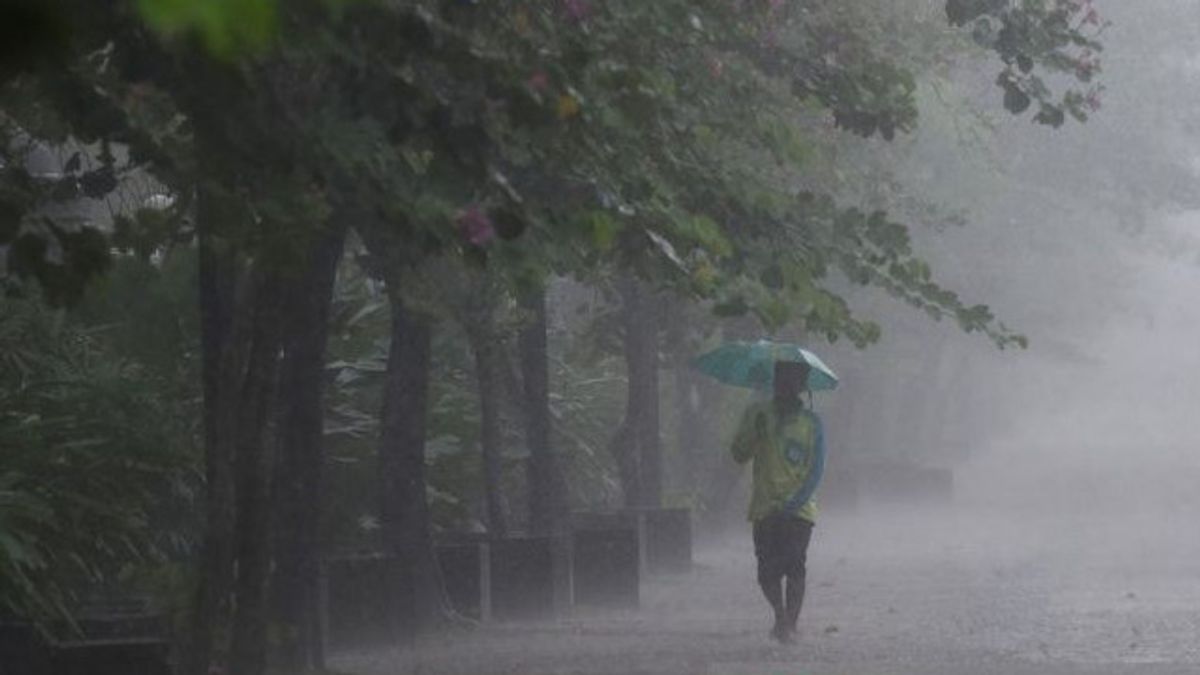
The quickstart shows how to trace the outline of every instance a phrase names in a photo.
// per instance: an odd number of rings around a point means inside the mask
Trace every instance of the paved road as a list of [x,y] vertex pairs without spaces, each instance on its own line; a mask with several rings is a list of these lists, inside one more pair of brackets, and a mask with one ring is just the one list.
[[994,516],[877,512],[857,516],[824,518],[815,535],[810,564],[810,588],[799,645],[783,648],[767,640],[768,616],[754,584],[748,537],[698,551],[698,568],[690,575],[652,580],[644,586],[641,611],[577,615],[559,622],[495,625],[438,637],[402,650],[344,656],[337,668],[360,675],[479,673],[600,675],[606,673],[732,675],[1195,675],[1200,672],[1200,525],[1153,515],[1115,519],[1090,516],[1041,518],[1034,528],[1027,519]]

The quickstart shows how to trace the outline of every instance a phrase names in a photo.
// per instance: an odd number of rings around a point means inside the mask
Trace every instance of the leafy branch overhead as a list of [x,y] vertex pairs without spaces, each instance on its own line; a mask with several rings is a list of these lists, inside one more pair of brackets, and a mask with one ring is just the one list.
[[[491,3],[408,0],[393,3],[139,0],[135,13],[92,8],[69,45],[69,73],[37,81],[20,75],[5,84],[5,111],[17,129],[36,129],[55,117],[84,139],[115,139],[128,147],[128,160],[110,162],[107,171],[151,175],[174,200],[162,217],[131,208],[113,219],[120,246],[141,253],[188,236],[186,217],[194,187],[236,170],[239,184],[227,192],[229,244],[283,260],[334,211],[355,203],[365,236],[392,243],[396,265],[414,265],[427,256],[456,252],[475,262],[495,261],[520,284],[534,282],[547,271],[572,274],[600,261],[625,267],[728,312],[745,309],[773,327],[797,318],[819,332],[869,343],[879,329],[852,316],[829,272],[882,288],[935,316],[951,316],[1007,345],[1015,339],[985,312],[973,310],[936,284],[910,249],[905,227],[882,215],[868,217],[812,187],[813,148],[830,127],[885,142],[916,128],[916,76],[850,21],[809,11],[804,3],[772,0],[555,1]],[[1101,27],[1090,5],[1081,2],[1025,3],[949,0],[946,17],[1002,59],[1006,107],[1020,113],[1037,103],[1036,120],[1058,126],[1068,113],[1083,120],[1098,91],[1051,95],[1050,75],[1068,73],[1088,83],[1098,69],[1090,26]],[[8,275],[77,287],[103,269],[103,255],[52,260],[36,243],[57,230],[33,216],[41,212],[27,191],[9,200],[3,243],[25,241],[9,249]],[[7,103],[32,93],[48,101],[52,116]],[[56,223],[61,243],[80,236]],[[195,58],[195,41],[219,61]],[[18,168],[6,174],[6,186],[20,185]]]
[[[596,492],[637,494],[612,480],[634,455],[658,453],[658,420],[628,421],[656,407],[664,353],[682,371],[707,312],[746,332],[791,330],[866,347],[884,328],[857,309],[861,286],[879,290],[924,315],[988,337],[999,349],[1026,344],[988,309],[944,286],[913,240],[913,228],[933,219],[936,189],[916,190],[905,177],[883,176],[912,144],[931,85],[965,52],[988,59],[983,84],[998,83],[1004,108],[1052,127],[1087,118],[1100,104],[1098,39],[1106,25],[1088,0],[951,0],[937,4],[933,23],[892,25],[916,0],[287,0],[30,0],[0,7],[0,402],[0,473],[0,614],[55,615],[71,600],[65,580],[101,581],[118,567],[177,554],[144,504],[172,502],[188,507],[180,528],[195,531],[193,445],[204,444],[211,507],[234,495],[232,510],[209,512],[211,536],[248,523],[238,542],[267,543],[268,522],[248,515],[270,501],[315,507],[295,522],[317,519],[324,439],[336,464],[400,452],[362,472],[389,499],[411,489],[412,504],[370,505],[370,490],[336,504],[345,539],[404,520],[471,519],[468,483],[495,485],[504,465],[551,458],[551,431],[585,463],[574,479],[611,483]],[[239,579],[272,574],[261,549],[227,559]],[[102,339],[82,326],[99,296],[106,296]],[[493,449],[490,477],[469,477],[476,447]],[[524,402],[532,413],[524,430],[499,400]],[[212,608],[249,608],[216,589]],[[427,494],[435,514],[403,519]],[[317,570],[297,556],[280,555],[273,564]],[[601,457],[616,428],[617,466]],[[268,501],[271,483],[300,496]],[[926,188],[955,186],[932,171]],[[430,484],[412,480],[429,459]],[[278,635],[299,643],[302,632],[281,627]],[[682,399],[691,387],[682,379],[670,388]],[[525,444],[519,459],[500,451]]]
[[[1003,91],[1003,106],[1016,116],[1034,108],[1034,121],[1054,127],[1062,126],[1068,114],[1081,122],[1100,107],[1103,87],[1093,81],[1100,70],[1099,53],[1103,48],[1098,38],[1107,25],[1091,0],[1067,0],[1010,2],[1006,0],[947,0],[946,11],[950,25],[969,28],[978,44],[996,53],[1004,65],[995,82]],[[1067,85],[1063,92],[1056,96],[1051,83],[1057,81],[1075,82],[1075,86]]]

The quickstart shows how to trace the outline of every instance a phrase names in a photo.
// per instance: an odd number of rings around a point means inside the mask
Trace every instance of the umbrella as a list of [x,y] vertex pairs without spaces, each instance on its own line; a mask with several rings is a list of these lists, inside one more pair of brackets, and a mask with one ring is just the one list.
[[702,372],[726,384],[769,391],[773,384],[774,364],[778,361],[805,363],[810,366],[807,387],[810,391],[834,390],[838,383],[838,377],[821,359],[811,352],[795,344],[762,340],[751,342],[734,342],[723,345],[694,359],[693,365]]

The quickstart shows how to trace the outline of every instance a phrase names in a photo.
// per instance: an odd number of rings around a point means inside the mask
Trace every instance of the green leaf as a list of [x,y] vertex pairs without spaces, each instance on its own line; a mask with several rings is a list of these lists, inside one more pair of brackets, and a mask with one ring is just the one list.
[[609,212],[596,210],[589,213],[586,218],[589,231],[593,244],[602,251],[611,250],[617,236],[623,228],[622,224],[612,216]]
[[1065,115],[1061,107],[1048,104],[1043,104],[1034,119],[1038,123],[1057,128],[1063,125],[1065,121]]
[[712,219],[702,214],[698,215],[689,214],[672,221],[672,232],[681,239],[689,240],[698,244],[709,252],[718,256],[727,256],[732,252],[733,248],[731,243],[724,235],[719,225]]
[[1020,114],[1027,110],[1030,106],[1032,101],[1028,94],[1021,90],[1019,86],[1011,82],[1007,82],[1004,86],[1004,98],[1003,103],[1005,108],[1010,112],[1014,114]]
[[198,35],[205,47],[214,55],[223,58],[232,58],[246,51],[252,51],[264,48],[275,34],[277,17],[277,0],[137,0],[137,7],[144,20],[156,31],[169,36],[191,33]]

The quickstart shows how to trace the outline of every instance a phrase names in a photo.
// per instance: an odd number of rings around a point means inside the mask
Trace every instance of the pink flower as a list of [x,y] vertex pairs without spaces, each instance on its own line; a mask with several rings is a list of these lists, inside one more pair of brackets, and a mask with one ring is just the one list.
[[713,56],[708,61],[708,69],[712,78],[716,79],[722,76],[724,69],[724,62],[718,57]]
[[584,21],[591,12],[591,5],[590,0],[563,0],[563,6],[568,17],[576,21]]
[[549,86],[549,76],[543,71],[537,71],[531,75],[527,81],[528,86],[535,91],[540,92],[545,91]]
[[477,206],[472,205],[458,214],[457,220],[460,236],[473,246],[484,246],[495,238],[496,232],[491,218]]

